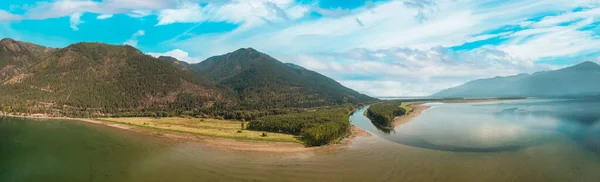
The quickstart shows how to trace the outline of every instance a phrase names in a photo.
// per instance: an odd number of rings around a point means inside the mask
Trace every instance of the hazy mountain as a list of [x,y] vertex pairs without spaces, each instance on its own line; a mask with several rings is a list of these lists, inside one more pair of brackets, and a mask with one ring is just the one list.
[[194,71],[204,74],[211,79],[221,88],[230,95],[236,97],[243,107],[248,108],[301,107],[309,107],[348,103],[357,103],[374,100],[375,99],[352,90],[329,78],[318,73],[293,64],[285,64],[263,53],[257,51],[251,48],[247,48],[223,55],[211,57],[201,63],[189,65]]
[[580,64],[562,69],[553,71],[547,71],[535,73],[531,75],[524,74],[506,77],[499,77],[477,80],[466,83],[460,86],[444,90],[431,96],[434,97],[524,97],[551,97],[574,96],[579,96],[600,95],[600,65],[593,62],[585,62]]

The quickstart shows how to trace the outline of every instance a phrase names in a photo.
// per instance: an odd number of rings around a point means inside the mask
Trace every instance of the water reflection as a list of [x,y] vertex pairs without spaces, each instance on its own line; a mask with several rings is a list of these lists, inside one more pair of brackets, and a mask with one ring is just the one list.
[[395,132],[395,131],[394,127],[381,125],[381,124],[371,121],[371,125],[372,124],[380,131],[386,134],[396,133]]
[[598,122],[600,118],[600,100],[579,99],[560,100],[527,99],[529,100],[507,101],[488,103],[438,104],[431,105],[430,109],[406,124],[391,128],[378,127],[361,114],[367,107],[360,110],[351,117],[352,122],[356,125],[387,140],[405,145],[436,150],[458,152],[493,152],[518,150],[546,143],[551,143],[554,139],[566,136],[584,146],[590,150],[596,152],[600,150],[600,129]]
[[[578,98],[576,99],[548,100],[538,100],[526,103],[521,102],[513,103],[503,103],[498,105],[505,107],[512,107],[520,105],[526,105],[526,107],[522,107],[517,110],[511,110],[507,109],[498,115],[505,118],[510,118],[511,116],[541,118],[553,118],[555,121],[554,126],[550,127],[546,127],[546,129],[558,131],[570,136],[574,140],[579,142],[587,148],[593,151],[598,152],[600,149],[600,129],[597,128],[600,123],[600,99],[596,98]],[[530,127],[539,127],[539,124],[532,123]]]
[[[498,103],[498,107],[511,107],[497,114],[526,116],[529,115],[539,117],[552,117],[564,122],[574,122],[576,123],[590,126],[600,121],[600,100],[578,99],[572,99],[568,100],[535,100],[528,102],[521,101],[521,102]],[[475,105],[478,106],[486,106],[484,105]]]

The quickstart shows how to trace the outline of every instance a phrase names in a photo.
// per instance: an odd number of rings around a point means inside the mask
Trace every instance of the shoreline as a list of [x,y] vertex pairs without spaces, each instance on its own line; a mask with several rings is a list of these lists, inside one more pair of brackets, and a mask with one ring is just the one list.
[[256,152],[266,152],[287,153],[304,152],[326,150],[338,150],[347,145],[357,137],[362,137],[371,136],[371,134],[360,128],[352,125],[348,136],[345,137],[336,143],[322,146],[311,147],[307,147],[299,143],[289,142],[263,141],[244,140],[209,136],[204,136],[196,134],[186,133],[161,129],[144,128],[144,127],[116,123],[107,121],[103,121],[87,118],[53,117],[44,115],[26,116],[1,113],[0,116],[5,117],[37,119],[42,119],[65,120],[82,122],[114,128],[167,139],[177,142],[196,142],[204,146],[212,148],[241,151]]
[[392,120],[392,127],[395,127],[407,123],[416,117],[420,115],[424,111],[432,107],[430,106],[425,106],[424,104],[437,102],[442,103],[452,104],[471,103],[479,103],[492,102],[508,100],[519,100],[517,99],[474,99],[472,100],[443,100],[431,102],[417,102],[411,103],[407,106],[414,108],[413,109],[409,114],[396,117]]
[[413,109],[409,114],[400,116],[394,118],[392,122],[392,127],[395,127],[407,123],[419,115],[424,111],[430,108],[432,106],[425,106],[423,105],[429,102],[415,102],[417,103],[412,103],[407,106],[414,108]]

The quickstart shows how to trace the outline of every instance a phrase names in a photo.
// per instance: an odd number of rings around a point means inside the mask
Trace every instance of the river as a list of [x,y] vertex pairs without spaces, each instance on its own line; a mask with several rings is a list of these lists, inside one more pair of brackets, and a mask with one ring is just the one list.
[[407,123],[396,127],[390,131],[381,131],[362,115],[366,106],[350,116],[352,123],[374,135],[370,137],[359,137],[340,150],[323,150],[301,153],[240,152],[206,147],[194,142],[177,142],[164,138],[81,122],[0,117],[0,182],[25,181],[43,181],[47,182],[82,181],[116,182],[189,181],[585,181],[596,182],[600,177],[600,125],[598,121],[600,108],[600,100],[552,100],[530,99],[525,100],[483,103],[446,104],[430,103],[432,107]]

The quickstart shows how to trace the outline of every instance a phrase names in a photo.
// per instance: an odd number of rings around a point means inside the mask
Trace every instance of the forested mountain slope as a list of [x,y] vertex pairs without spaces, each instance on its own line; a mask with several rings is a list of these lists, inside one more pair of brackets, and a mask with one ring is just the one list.
[[0,43],[0,109],[5,112],[18,113],[49,113],[72,116],[98,116],[109,115],[132,116],[150,116],[165,112],[174,115],[184,114],[198,116],[198,115],[221,116],[234,119],[250,119],[266,115],[291,112],[295,109],[346,104],[354,104],[377,100],[350,89],[327,77],[320,74],[289,63],[285,64],[265,54],[249,48],[210,58],[197,64],[191,64],[166,56],[155,58],[145,54],[131,46],[110,45],[101,43],[79,43],[56,49],[4,38]]
[[38,63],[46,56],[51,53],[55,51],[56,49],[49,48],[29,43],[24,42],[16,41],[12,39],[5,38],[5,39],[0,40],[0,82],[6,82],[14,76],[24,71],[28,68],[34,64]]
[[[27,50],[29,54],[25,54],[19,58],[26,61],[23,71],[0,83],[0,103],[4,106],[3,110],[11,109],[29,112],[37,112],[34,110],[43,110],[58,109],[64,112],[83,112],[112,113],[147,110],[158,111],[170,111],[186,105],[190,107],[202,107],[223,97],[214,86],[202,84],[191,74],[179,70],[168,63],[144,54],[131,46],[117,46],[98,43],[77,43],[64,48],[42,53]],[[6,55],[21,55],[21,49],[6,49]],[[0,65],[16,65],[12,59],[0,59]],[[26,47],[28,43],[15,42],[13,47]]]
[[228,96],[232,97],[239,103],[239,107],[245,109],[275,108],[284,107],[311,107],[342,104],[349,103],[360,103],[375,100],[375,99],[352,90],[331,79],[316,72],[308,70],[296,65],[290,64],[285,64],[263,53],[257,51],[251,48],[243,48],[231,53],[212,57],[197,64],[189,65],[195,72],[204,74],[210,79],[214,81]]

